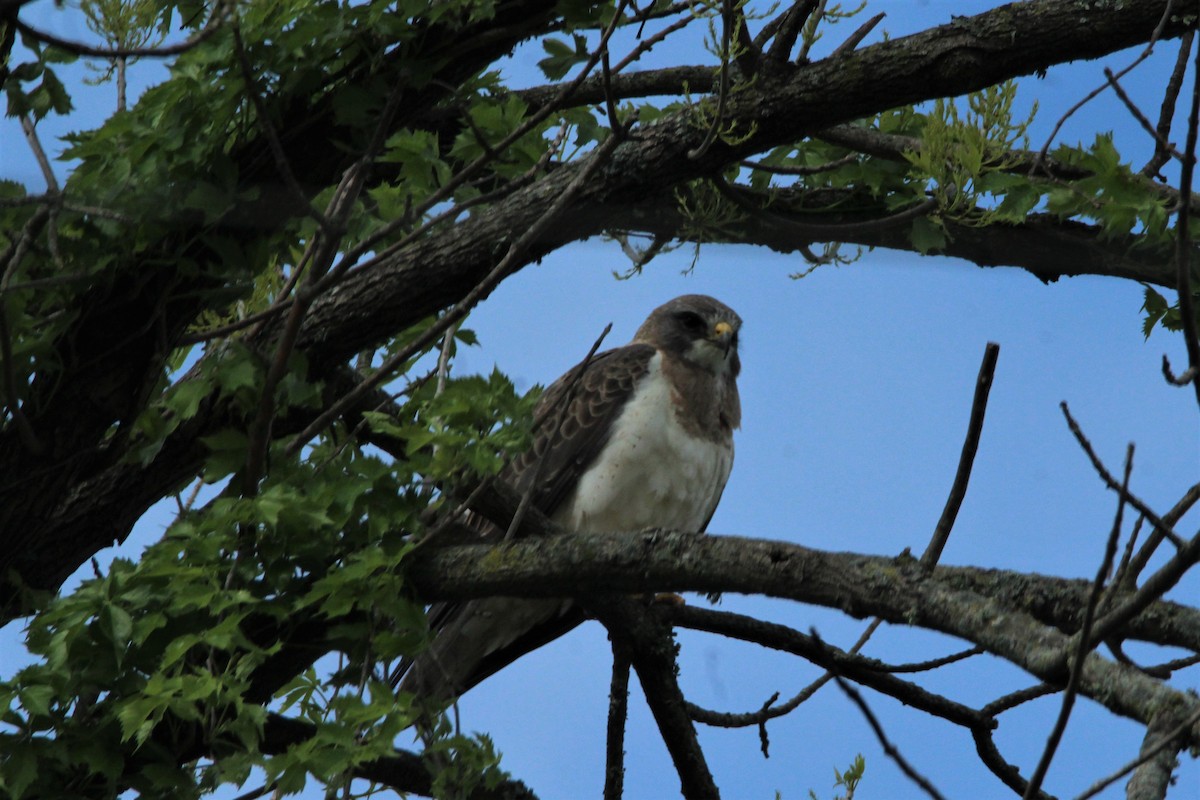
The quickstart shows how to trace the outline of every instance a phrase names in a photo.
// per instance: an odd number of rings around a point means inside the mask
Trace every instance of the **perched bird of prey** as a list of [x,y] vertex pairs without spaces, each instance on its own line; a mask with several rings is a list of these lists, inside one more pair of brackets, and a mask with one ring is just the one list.
[[[570,531],[604,533],[660,528],[702,532],[713,515],[731,470],[734,455],[733,432],[740,424],[738,333],[742,321],[729,307],[706,295],[683,295],[655,309],[627,345],[598,354],[573,368],[549,387],[539,402],[536,415],[548,421],[536,432],[533,447],[506,467],[500,476],[520,493],[532,492],[531,502],[552,520]],[[430,647],[406,667],[399,688],[435,701],[449,701],[519,656],[561,635],[583,619],[575,601],[500,597],[431,609],[431,624],[439,628]]]

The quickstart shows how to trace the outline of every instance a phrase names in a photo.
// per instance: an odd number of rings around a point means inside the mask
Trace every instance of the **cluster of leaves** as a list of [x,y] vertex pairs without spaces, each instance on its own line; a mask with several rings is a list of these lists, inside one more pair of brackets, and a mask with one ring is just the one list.
[[[117,559],[107,571],[47,606],[30,624],[27,647],[40,660],[0,685],[8,710],[0,744],[7,756],[0,768],[0,784],[11,797],[53,795],[56,788],[110,786],[131,778],[124,756],[131,744],[146,757],[133,784],[144,792],[164,783],[197,792],[223,782],[243,783],[252,767],[261,767],[281,792],[297,791],[311,775],[331,786],[347,779],[356,765],[390,753],[395,737],[414,721],[408,698],[397,697],[383,677],[387,663],[419,649],[426,635],[423,608],[404,587],[403,561],[424,528],[431,500],[428,490],[411,476],[467,483],[497,471],[512,450],[527,446],[532,395],[519,398],[506,378],[494,375],[448,381],[439,393],[431,381],[412,393],[404,408],[411,421],[375,415],[373,425],[408,442],[411,461],[401,466],[330,437],[296,460],[277,454],[270,475],[254,497],[238,497],[226,491],[198,510],[186,510],[137,563]],[[260,698],[264,664],[284,647],[288,630],[305,622],[325,624],[325,649],[342,652],[346,667],[321,678],[313,668]],[[464,759],[447,758],[446,781],[496,775],[490,743],[444,730],[436,748]],[[280,709],[316,726],[317,735],[277,756],[264,756],[257,746],[271,697]],[[203,742],[230,742],[199,775],[177,767],[155,741],[192,725]],[[207,463],[211,479],[220,479],[245,459],[245,437],[233,430]],[[172,394],[173,413],[185,417],[190,388]],[[224,387],[235,395],[246,385]]]
[[[398,463],[363,448],[343,428],[335,429],[296,457],[273,445],[269,473],[251,496],[237,496],[234,482],[201,508],[188,508],[136,563],[120,559],[31,620],[26,643],[37,661],[0,685],[6,710],[0,730],[0,790],[13,797],[112,792],[126,786],[150,795],[195,796],[222,783],[243,783],[255,767],[282,793],[298,791],[312,777],[333,788],[348,780],[357,764],[388,754],[415,712],[383,679],[390,663],[421,648],[427,635],[423,608],[404,587],[403,562],[446,490],[496,472],[509,453],[527,444],[531,403],[498,374],[485,378],[418,383],[393,416],[372,418],[372,425],[409,442],[408,460]],[[231,208],[255,200],[231,154],[262,131],[250,94],[308,97],[314,103],[335,90],[345,70],[393,42],[398,56],[423,28],[412,21],[456,14],[467,22],[490,17],[490,3],[355,4],[299,1],[239,6],[235,26],[226,26],[172,62],[170,79],[144,93],[137,106],[93,131],[74,134],[64,157],[79,161],[63,192],[66,202],[50,220],[34,203],[0,205],[0,251],[14,246],[22,233],[34,243],[18,274],[7,275],[3,301],[13,345],[17,398],[33,376],[55,369],[52,344],[70,320],[59,309],[71,307],[81,289],[112,284],[130,263],[200,221],[205,248],[221,253],[220,272],[205,274],[217,286],[197,320],[205,328],[263,309],[278,299],[286,265],[296,263],[317,229],[311,218],[290,223],[270,236],[242,237],[218,227]],[[449,144],[424,131],[400,130],[387,141],[382,163],[397,165],[397,174],[364,198],[347,242],[366,237],[445,185],[456,169],[523,124],[526,108],[494,91],[496,76],[484,76],[461,90],[472,125]],[[154,391],[159,397],[131,426],[128,459],[148,464],[169,435],[215,400],[248,419],[260,401],[266,357],[235,338],[210,349],[201,364],[180,380],[187,348],[175,352]],[[51,65],[72,60],[62,50],[24,43],[35,59],[9,73],[9,115],[67,113],[71,104]],[[439,786],[462,786],[500,779],[491,742],[438,727],[430,748],[440,754]],[[303,624],[324,631],[316,649],[339,654],[341,668],[320,664],[275,687],[268,666]],[[247,461],[247,433],[233,426],[206,437],[205,481],[218,488]],[[269,707],[313,726],[314,736],[277,754],[267,755],[259,747]],[[390,86],[340,94],[333,114],[351,129],[368,129]],[[315,407],[320,387],[306,380],[304,359],[296,354],[273,399],[279,408]],[[543,125],[505,150],[492,169],[500,180],[525,172],[541,157]],[[185,276],[191,268],[189,237],[157,258]],[[209,757],[197,771],[174,761],[181,736]],[[200,4],[159,3],[161,15],[203,23]],[[420,88],[433,66],[412,60],[412,88]],[[34,225],[53,225],[54,252],[39,243]],[[384,355],[418,335],[404,330],[381,349]],[[0,188],[3,198],[23,198],[26,188],[6,181]],[[245,75],[236,49],[241,46],[256,71]],[[455,199],[470,199],[486,187],[464,187]],[[46,287],[44,278],[77,277]]]
[[[844,789],[846,794],[835,796],[834,800],[852,800],[865,772],[865,760],[860,752],[844,771],[834,770],[835,781],[833,785],[835,789]],[[816,793],[810,789],[809,794],[810,800],[818,800]]]

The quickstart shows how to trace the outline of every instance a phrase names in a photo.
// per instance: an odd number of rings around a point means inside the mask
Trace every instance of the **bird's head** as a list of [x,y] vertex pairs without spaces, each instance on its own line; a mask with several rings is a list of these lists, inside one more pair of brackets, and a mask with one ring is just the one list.
[[685,361],[717,374],[728,374],[735,378],[740,370],[738,351],[738,335],[742,319],[730,308],[714,298],[703,295],[683,295],[672,300],[654,310],[635,336],[635,341],[645,342],[677,355]]

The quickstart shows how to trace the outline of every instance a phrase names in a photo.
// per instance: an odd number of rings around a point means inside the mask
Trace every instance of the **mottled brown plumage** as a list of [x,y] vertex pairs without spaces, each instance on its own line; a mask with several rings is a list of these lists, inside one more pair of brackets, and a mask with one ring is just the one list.
[[[573,530],[599,532],[661,527],[704,531],[716,508],[733,461],[732,431],[740,425],[741,411],[735,380],[740,370],[736,337],[742,321],[732,310],[709,296],[684,295],[654,310],[628,345],[604,352],[567,372],[546,390],[534,414],[542,421],[530,450],[513,460],[500,475],[520,493],[530,492],[533,505],[559,524]],[[550,641],[583,619],[573,600],[489,599],[431,609],[430,622],[438,631],[430,648],[406,666],[400,689],[444,701],[452,699],[522,654]]]

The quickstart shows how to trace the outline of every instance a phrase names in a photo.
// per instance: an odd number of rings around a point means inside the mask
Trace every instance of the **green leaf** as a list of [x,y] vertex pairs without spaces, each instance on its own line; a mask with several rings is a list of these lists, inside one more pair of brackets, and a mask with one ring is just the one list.
[[1168,313],[1169,306],[1165,298],[1155,290],[1148,285],[1144,284],[1144,301],[1141,309],[1146,315],[1143,321],[1142,330],[1144,337],[1148,339],[1154,328],[1164,317]]
[[55,695],[53,687],[43,684],[33,684],[20,687],[19,694],[22,706],[33,715],[45,717],[50,715],[50,704]]
[[941,226],[928,217],[918,217],[913,223],[910,233],[911,241],[921,254],[926,254],[944,249],[947,240],[944,231]]
[[573,45],[555,37],[548,37],[542,41],[543,48],[548,55],[537,64],[547,78],[551,80],[561,79],[576,64],[587,60],[589,56],[586,39],[581,34],[573,34]]
[[39,760],[37,748],[27,743],[20,743],[13,746],[8,746],[0,774],[12,800],[19,800],[37,776],[39,771]]

